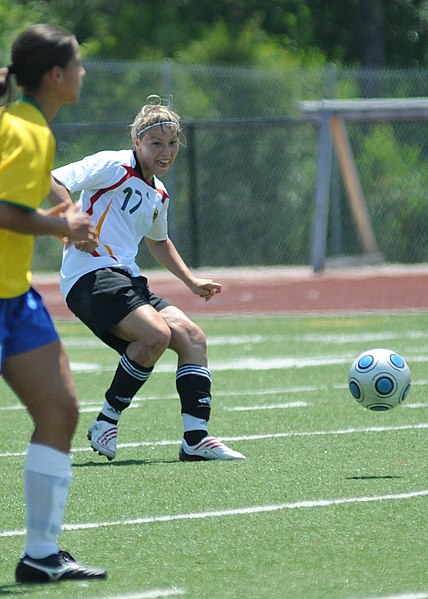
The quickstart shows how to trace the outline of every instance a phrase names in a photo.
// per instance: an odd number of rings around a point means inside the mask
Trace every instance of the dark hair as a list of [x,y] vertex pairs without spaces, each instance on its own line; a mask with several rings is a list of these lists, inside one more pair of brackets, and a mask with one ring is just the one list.
[[60,27],[48,24],[38,24],[29,27],[18,35],[13,43],[11,52],[12,64],[6,69],[2,69],[0,75],[0,97],[10,91],[10,75],[14,73],[18,85],[28,92],[35,91],[39,89],[44,74],[49,71],[55,66],[65,67],[74,55],[75,49],[75,38],[72,33]]

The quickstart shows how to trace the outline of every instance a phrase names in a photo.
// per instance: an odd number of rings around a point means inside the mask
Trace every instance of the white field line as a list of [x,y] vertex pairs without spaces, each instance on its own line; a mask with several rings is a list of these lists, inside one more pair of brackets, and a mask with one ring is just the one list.
[[[249,515],[276,512],[286,510],[307,509],[373,502],[406,500],[423,497],[428,497],[428,489],[412,492],[396,494],[330,499],[305,500],[292,503],[284,503],[269,505],[262,505],[220,510],[190,513],[164,515],[112,521],[66,524],[62,527],[64,531],[87,530],[102,527],[110,528],[116,526],[132,526],[156,523],[173,522],[187,520],[194,520],[223,517]],[[12,530],[8,531],[0,531],[0,537],[16,537],[25,535],[25,530]]]
[[[402,431],[428,430],[428,423],[419,423],[415,424],[394,426],[356,428],[342,429],[327,431],[313,431],[291,432],[263,434],[222,437],[218,437],[223,441],[228,442],[254,441],[298,437],[324,436],[337,435],[375,433]],[[122,449],[131,448],[179,445],[182,440],[161,440],[159,441],[147,441],[124,443],[118,443],[117,447]],[[26,452],[8,452],[4,453],[0,453],[0,458],[20,457],[25,456]],[[78,447],[72,449],[72,453],[91,452],[93,448],[87,447]]]
[[293,408],[308,407],[313,404],[306,402],[299,401],[297,402],[291,402],[279,404],[273,404],[250,406],[242,406],[224,407],[223,409],[226,411],[252,411],[265,410],[282,409]]
[[[216,394],[216,399],[231,397],[240,397],[251,396],[249,397],[276,395],[284,395],[298,393],[306,393],[310,392],[325,393],[329,390],[327,386],[303,386],[294,388],[255,390],[240,390],[228,392],[220,392]],[[166,400],[178,400],[177,394],[168,394],[170,395],[147,396],[143,397],[135,396],[129,408],[138,408],[146,402]],[[100,400],[80,401],[80,413],[92,413],[99,412],[101,404]],[[0,411],[22,411],[27,409],[23,404],[17,403],[12,405],[0,406]],[[428,408],[428,402],[421,402],[411,403],[407,401],[400,406],[400,409],[407,408]],[[290,407],[305,407],[313,404],[309,402],[291,402],[282,404],[285,408]],[[221,410],[230,411],[243,409],[252,409],[247,406],[233,408],[217,404],[216,410]],[[337,390],[348,390],[347,384],[341,385],[332,385],[331,387]],[[412,383],[412,387],[420,385],[424,386],[428,384],[428,381],[416,381]],[[253,409],[272,409],[267,403]]]
[[[313,367],[350,365],[355,358],[355,352],[340,356],[334,355],[329,356],[325,354],[306,358],[296,357],[284,357],[265,359],[260,357],[231,359],[226,362],[213,360],[209,363],[211,371],[226,371],[247,370],[262,371],[269,370]],[[105,365],[89,362],[79,362],[71,361],[71,368],[75,373],[100,372],[108,372],[116,370],[117,364]],[[161,364],[156,365],[155,370],[157,374],[175,373],[176,369],[176,364]],[[406,356],[409,366],[413,362],[420,362],[424,363],[428,362],[428,354],[425,353],[420,355]]]
[[[278,404],[268,404],[252,406],[246,406],[248,405],[231,407],[223,406],[217,406],[217,410],[232,411],[244,411],[267,410],[277,409],[300,408],[311,407],[313,404],[309,402],[299,401],[295,402],[290,402]],[[80,413],[98,413],[100,410],[100,402],[91,407],[81,408]],[[140,408],[142,401],[133,401],[131,405],[126,409],[136,408]],[[425,403],[421,405],[425,408]]]
[[[417,380],[412,380],[411,383],[412,387],[417,386],[427,386],[428,384],[428,380],[426,379],[419,379]],[[338,384],[339,383],[335,383],[331,385],[332,388],[338,390],[343,389],[347,389],[348,385],[344,383]]]
[[349,599],[428,599],[428,591],[423,591],[419,592],[407,592],[403,593],[384,596],[378,596],[380,595],[375,596],[365,597],[354,597]]
[[[210,336],[208,340],[209,346],[237,345],[254,344],[270,342],[310,342],[328,344],[333,342],[338,344],[361,343],[366,343],[398,339],[401,341],[404,339],[428,339],[428,333],[410,331],[402,333],[396,333],[390,332],[355,334],[334,333],[330,334],[274,335],[250,335],[228,336]],[[94,337],[83,338],[81,337],[63,337],[62,340],[66,348],[74,349],[107,348],[101,341]]]
[[[282,404],[268,404],[257,406],[242,406],[230,407],[218,406],[216,410],[233,411],[244,411],[267,410],[277,409],[298,408],[304,408],[309,407],[314,404],[307,402],[290,402]],[[82,413],[99,413],[101,407],[99,403],[95,406],[86,408],[83,408],[79,411]],[[141,407],[141,402],[134,402],[126,409],[136,409]]]
[[144,591],[124,594],[116,595],[103,595],[102,597],[88,598],[91,599],[158,599],[170,597],[174,597],[186,595],[184,589],[174,588],[170,589],[152,589]]
[[[308,386],[299,386],[287,388],[280,388],[260,390],[242,389],[236,391],[220,392],[216,393],[216,398],[230,397],[257,396],[264,396],[280,394],[283,395],[296,393],[319,392],[327,392],[328,386]],[[164,395],[135,396],[131,405],[131,407],[138,403],[143,403],[149,401],[170,400],[174,400],[178,399],[177,394],[168,394]],[[100,399],[97,400],[80,402],[80,410],[82,413],[95,411],[99,411],[100,405]],[[25,406],[19,403],[7,406],[0,406],[0,411],[13,411],[26,410]],[[344,389],[348,387],[343,386]]]
[[[265,411],[277,409],[302,408],[308,408],[314,405],[312,402],[289,402],[288,403],[278,404],[269,404],[249,406],[217,407],[217,410],[231,411]],[[407,403],[400,406],[400,409],[421,409],[428,408],[428,403]],[[80,409],[80,413],[91,413],[98,414],[100,410],[100,404],[98,403],[92,407],[88,407]],[[127,409],[136,409],[141,407],[141,402],[136,401],[132,403]]]

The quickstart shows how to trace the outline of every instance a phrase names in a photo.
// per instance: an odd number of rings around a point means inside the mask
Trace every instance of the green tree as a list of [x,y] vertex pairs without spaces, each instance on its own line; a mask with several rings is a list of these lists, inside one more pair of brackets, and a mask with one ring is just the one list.
[[[329,61],[344,65],[425,66],[428,60],[428,14],[425,0],[251,0],[166,0],[162,2],[122,0],[0,0],[0,21],[2,25],[0,51],[6,63],[11,42],[21,29],[31,23],[46,21],[63,25],[75,32],[82,45],[85,57],[149,60],[184,57],[198,62],[215,60],[229,64],[263,64],[264,59],[269,66],[275,58],[276,63],[313,64],[322,57],[323,62]],[[219,39],[225,44],[220,53]]]

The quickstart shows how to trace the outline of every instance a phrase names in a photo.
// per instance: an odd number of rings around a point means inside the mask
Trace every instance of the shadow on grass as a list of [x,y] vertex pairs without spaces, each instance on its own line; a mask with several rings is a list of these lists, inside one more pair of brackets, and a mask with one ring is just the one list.
[[30,593],[34,590],[34,585],[23,585],[11,584],[9,585],[0,585],[0,597],[16,597],[23,596]]
[[402,476],[388,475],[381,475],[377,476],[375,475],[371,475],[369,476],[354,476],[346,477],[346,480],[384,480],[395,479],[399,479],[403,478]]
[[99,462],[95,462],[91,461],[83,463],[74,463],[72,468],[93,467],[103,467],[107,466],[118,467],[123,466],[146,465],[171,464],[181,462],[178,458],[174,459],[143,459],[139,460],[135,459],[129,460],[119,460]]

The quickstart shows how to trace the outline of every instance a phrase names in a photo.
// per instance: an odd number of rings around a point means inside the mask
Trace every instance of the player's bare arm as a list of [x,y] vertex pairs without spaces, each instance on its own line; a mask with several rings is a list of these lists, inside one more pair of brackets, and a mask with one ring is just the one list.
[[72,199],[67,189],[53,177],[51,177],[51,189],[49,194],[47,198],[51,205],[51,206],[55,206],[64,203],[73,204]]
[[57,208],[59,215],[52,214],[52,211],[46,211],[41,209],[31,212],[10,204],[0,203],[0,228],[8,229],[17,233],[37,235],[51,235],[61,237],[65,237],[73,241],[93,241],[97,234],[96,229],[92,226],[89,215],[78,213],[74,205]]
[[187,266],[170,239],[159,241],[152,240],[146,237],[145,240],[150,251],[156,260],[178,278],[185,283],[188,288],[195,294],[203,298],[208,301],[217,294],[221,292],[222,288],[221,284],[208,279],[196,277],[194,275]]

